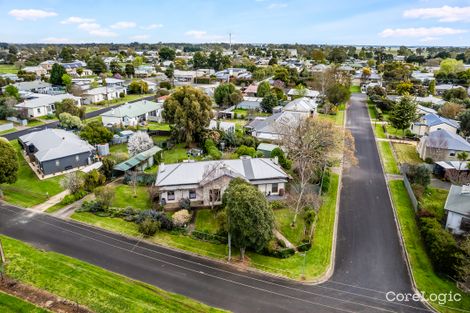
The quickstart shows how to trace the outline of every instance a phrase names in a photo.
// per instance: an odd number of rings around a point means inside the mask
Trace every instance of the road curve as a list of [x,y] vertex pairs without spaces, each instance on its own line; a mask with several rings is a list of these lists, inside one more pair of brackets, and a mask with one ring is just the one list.
[[387,291],[403,292],[411,290],[394,223],[389,200],[386,196],[385,182],[380,167],[371,128],[366,122],[367,112],[361,99],[354,95],[348,113],[348,124],[356,139],[359,167],[344,173],[340,210],[335,272],[331,280],[323,284],[311,286],[256,273],[239,271],[228,265],[162,247],[141,242],[75,222],[62,220],[45,214],[31,212],[4,204],[0,206],[0,233],[30,243],[39,248],[55,251],[156,286],[169,291],[185,295],[210,305],[238,312],[322,312],[428,312],[420,303],[402,303],[388,302],[384,296]]

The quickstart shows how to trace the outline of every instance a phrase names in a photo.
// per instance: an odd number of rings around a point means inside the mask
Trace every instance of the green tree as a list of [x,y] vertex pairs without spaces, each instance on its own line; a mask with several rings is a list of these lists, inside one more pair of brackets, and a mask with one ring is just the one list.
[[435,95],[435,94],[436,81],[435,80],[431,80],[429,84],[428,90],[431,95]]
[[111,179],[113,175],[113,169],[116,163],[112,158],[108,157],[104,157],[101,161],[102,161],[102,166],[100,169],[101,173],[105,176],[107,181],[111,180]]
[[210,120],[213,116],[211,99],[199,89],[189,86],[178,87],[165,101],[164,104],[163,117],[169,124],[174,124],[172,136],[179,142],[185,142],[188,146],[195,140],[202,141],[202,135],[208,125]]
[[66,112],[64,112],[59,115],[59,123],[61,127],[68,129],[79,129],[83,126],[81,121],[79,117],[78,116],[74,116]]
[[333,63],[340,64],[346,61],[347,57],[347,53],[345,49],[341,47],[336,47],[332,49],[328,55],[327,59],[331,62]]
[[134,67],[138,67],[142,65],[143,63],[143,58],[140,56],[136,56],[132,62],[132,64]]
[[102,125],[101,121],[93,121],[86,124],[83,128],[80,133],[80,137],[88,142],[93,145],[100,144],[104,144],[109,142],[113,138],[113,133],[109,129]]
[[287,84],[289,83],[289,71],[284,67],[277,67],[274,71],[274,80],[279,80]]
[[270,113],[274,112],[273,111],[273,108],[278,105],[278,101],[277,97],[273,92],[272,94],[271,92],[266,95],[263,98],[260,104],[261,109],[265,112]]
[[404,95],[400,100],[391,110],[389,119],[392,126],[403,131],[411,126],[411,123],[416,119],[416,115],[417,103],[408,95]]
[[13,147],[6,139],[0,138],[0,184],[6,183],[11,184],[16,182],[18,173],[19,165],[18,155]]
[[133,76],[135,73],[135,69],[133,65],[131,64],[126,64],[125,68],[125,72],[128,77]]
[[148,83],[143,80],[134,80],[129,84],[128,89],[130,94],[143,94],[148,93]]
[[110,64],[110,70],[113,75],[118,73],[121,74],[122,70],[120,65],[119,62],[115,61],[112,61]]
[[107,72],[107,68],[105,63],[101,57],[97,56],[93,56],[89,61],[88,59],[87,67],[93,71],[96,75],[99,75]]
[[400,82],[396,87],[396,90],[398,94],[402,95],[406,94],[410,94],[412,92],[414,84],[410,82],[408,82],[402,81],[404,82]]
[[329,87],[326,91],[326,96],[328,100],[332,103],[337,106],[348,101],[350,97],[351,93],[349,88],[347,86],[337,83],[336,83]]
[[20,96],[19,91],[17,87],[13,85],[8,85],[4,88],[4,92],[5,96],[14,97],[17,101],[20,100]]
[[57,63],[53,64],[51,71],[49,82],[54,85],[63,85],[63,83],[62,78],[64,74],[68,74],[67,73],[65,69],[61,64]]
[[61,113],[66,112],[71,114],[72,115],[80,117],[78,118],[83,118],[85,114],[85,107],[78,107],[75,103],[73,99],[67,99],[64,99],[60,102],[55,103],[55,107],[56,109],[55,113],[57,117],[59,117]]
[[258,251],[263,249],[273,237],[274,219],[273,213],[264,195],[255,187],[239,179],[234,179],[229,185],[224,194],[223,198],[227,214],[227,225],[228,231],[231,236],[233,245],[240,249],[240,256],[243,261],[246,248]]
[[93,170],[87,173],[84,178],[84,189],[90,192],[94,190],[98,187],[104,185],[106,181],[106,177],[99,171],[97,169],[93,169]]
[[215,102],[219,105],[224,106],[228,106],[235,105],[241,102],[243,99],[241,92],[231,83],[221,83],[220,85],[215,88],[214,95]]
[[450,58],[448,58],[441,61],[440,66],[439,73],[442,73],[446,75],[452,74],[456,74],[457,73],[465,70],[464,66],[463,61]]
[[67,74],[63,74],[62,77],[62,85],[64,85],[65,86],[67,91],[69,92],[71,89],[72,84],[72,80],[71,76]]
[[270,91],[271,87],[268,81],[264,81],[260,83],[257,88],[257,94],[256,92],[257,97],[263,97],[267,95]]
[[466,136],[470,136],[470,109],[468,109],[462,113],[459,117],[460,124],[460,128],[464,135]]
[[206,68],[207,66],[207,58],[204,53],[200,52],[202,51],[197,51],[194,55],[192,60],[194,69]]
[[176,54],[175,50],[169,47],[162,47],[161,49],[160,47],[159,53],[160,59],[164,61],[167,60],[174,60],[176,56]]
[[281,148],[277,147],[271,151],[270,157],[273,158],[277,157],[278,159],[279,164],[285,169],[288,170],[291,168],[292,164],[292,162],[286,158],[284,151]]
[[74,48],[69,46],[64,46],[66,47],[63,47],[59,55],[59,57],[63,60],[61,61],[65,63],[72,62],[74,59],[74,52],[75,52]]

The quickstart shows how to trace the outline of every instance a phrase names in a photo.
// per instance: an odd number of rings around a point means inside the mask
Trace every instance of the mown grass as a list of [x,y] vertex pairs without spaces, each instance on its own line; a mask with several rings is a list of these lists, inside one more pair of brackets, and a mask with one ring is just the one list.
[[383,162],[385,172],[388,174],[400,174],[400,172],[391,148],[390,142],[386,141],[377,141],[378,145],[380,154]]
[[408,144],[395,142],[392,142],[393,147],[396,153],[398,161],[401,163],[404,163],[416,165],[424,162],[420,159],[415,145]]
[[377,138],[386,139],[387,137],[384,131],[382,124],[379,123],[375,124],[374,122],[373,127],[375,135]]
[[52,196],[64,190],[60,185],[61,176],[52,177],[41,181],[32,170],[24,158],[19,144],[17,140],[15,140],[10,142],[17,152],[19,163],[18,177],[16,182],[12,184],[2,184],[0,187],[3,191],[5,201],[13,204],[25,207],[31,207],[47,200],[48,196]]
[[185,297],[167,292],[153,286],[118,275],[93,265],[53,252],[43,252],[17,240],[2,236],[2,240],[9,263],[6,270],[7,274],[13,278],[86,306],[95,312],[117,313],[124,312],[219,312],[220,310],[207,306]]
[[428,187],[423,195],[419,200],[421,209],[425,210],[435,215],[439,221],[443,220],[445,213],[444,207],[448,195],[448,191],[443,189],[434,188]]
[[47,313],[51,311],[43,309],[23,300],[16,297],[4,293],[0,291],[0,312],[5,313]]
[[294,227],[291,226],[293,220],[294,214],[293,210],[287,208],[285,209],[275,210],[274,213],[276,225],[277,230],[283,234],[289,242],[295,245],[300,245],[303,238],[304,238],[303,233],[304,228],[305,224],[302,218],[298,217],[297,221]]
[[165,123],[163,123],[149,122],[147,126],[145,127],[151,130],[155,130],[170,131],[170,125]]
[[361,91],[361,90],[360,86],[355,86],[351,85],[350,88],[350,92],[353,93],[360,93]]
[[219,229],[219,225],[216,216],[212,210],[208,209],[201,209],[196,211],[195,230],[208,233],[215,234],[217,233]]
[[123,208],[130,207],[143,210],[151,209],[151,203],[149,194],[147,186],[136,186],[134,194],[134,187],[127,185],[119,185],[114,188],[115,193],[114,198],[111,205],[113,207]]
[[19,69],[13,64],[0,64],[0,73],[11,74],[15,74],[17,73]]
[[432,304],[439,312],[448,313],[453,312],[457,313],[470,308],[470,294],[466,294],[461,290],[457,288],[455,282],[440,276],[435,273],[430,260],[426,252],[425,247],[420,235],[413,208],[402,180],[394,180],[389,182],[392,197],[394,205],[397,211],[398,219],[401,228],[406,251],[407,251],[411,267],[418,289],[428,295],[432,293],[439,294],[458,293],[462,295],[462,300],[459,302],[447,302],[444,306],[432,301]]

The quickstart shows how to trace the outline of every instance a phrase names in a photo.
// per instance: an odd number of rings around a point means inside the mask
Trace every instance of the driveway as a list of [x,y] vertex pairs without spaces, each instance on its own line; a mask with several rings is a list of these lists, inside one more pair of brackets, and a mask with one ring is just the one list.
[[386,301],[385,293],[390,290],[397,292],[410,291],[410,283],[402,256],[391,208],[372,133],[362,99],[354,94],[348,114],[348,125],[356,139],[359,166],[344,173],[341,201],[337,253],[334,275],[330,281],[319,285],[306,285],[261,274],[237,270],[227,265],[163,247],[144,243],[75,222],[62,220],[45,214],[28,211],[7,205],[0,205],[0,233],[28,242],[43,249],[56,251],[164,289],[190,297],[213,306],[244,313],[259,312],[312,312],[316,313],[337,312],[428,312],[420,303],[392,303]]

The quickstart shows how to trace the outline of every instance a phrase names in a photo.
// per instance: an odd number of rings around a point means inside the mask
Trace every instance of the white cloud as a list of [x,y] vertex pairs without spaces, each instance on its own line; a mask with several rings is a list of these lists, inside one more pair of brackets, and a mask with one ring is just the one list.
[[185,35],[193,38],[199,41],[207,41],[205,42],[214,41],[220,41],[225,38],[225,36],[219,35],[213,35],[209,34],[205,31],[197,30],[190,30],[185,33]]
[[86,31],[91,35],[102,37],[114,37],[118,35],[114,32],[110,31],[109,29],[103,28],[100,24],[96,23],[82,23],[78,25],[79,30],[80,29]]
[[428,36],[430,37],[425,37],[421,39],[420,38],[420,42],[422,42],[429,43],[434,42],[434,43],[441,39],[440,37],[436,37]]
[[450,28],[440,27],[432,27],[428,28],[424,27],[418,28],[397,28],[393,29],[389,28],[379,33],[379,36],[386,38],[389,37],[431,37],[447,35],[452,35],[459,34],[467,32],[467,30]]
[[35,9],[14,9],[8,12],[9,15],[14,17],[18,20],[36,20],[38,19],[50,17],[57,16],[57,13],[52,11],[48,11]]
[[164,27],[163,26],[163,24],[150,24],[150,25],[139,27],[142,29],[146,30],[150,30],[160,28]]
[[141,35],[135,35],[130,37],[131,40],[135,40],[137,41],[141,40],[145,40],[149,38],[151,36],[143,34]]
[[409,18],[432,19],[437,19],[441,22],[456,22],[461,21],[470,22],[470,6],[464,7],[453,7],[445,5],[445,6],[433,8],[423,8],[413,9],[407,10],[403,12],[403,16]]
[[111,24],[111,28],[116,29],[127,29],[136,27],[136,23],[134,22],[125,21],[121,21],[116,23],[112,25]]
[[284,8],[288,6],[286,3],[273,3],[268,6],[268,9],[279,9]]
[[75,24],[90,23],[96,21],[93,19],[89,18],[85,18],[72,16],[62,21],[61,20],[61,24]]
[[70,39],[66,38],[56,37],[46,37],[48,38],[43,38],[42,41],[44,43],[58,44],[65,43],[71,43]]

